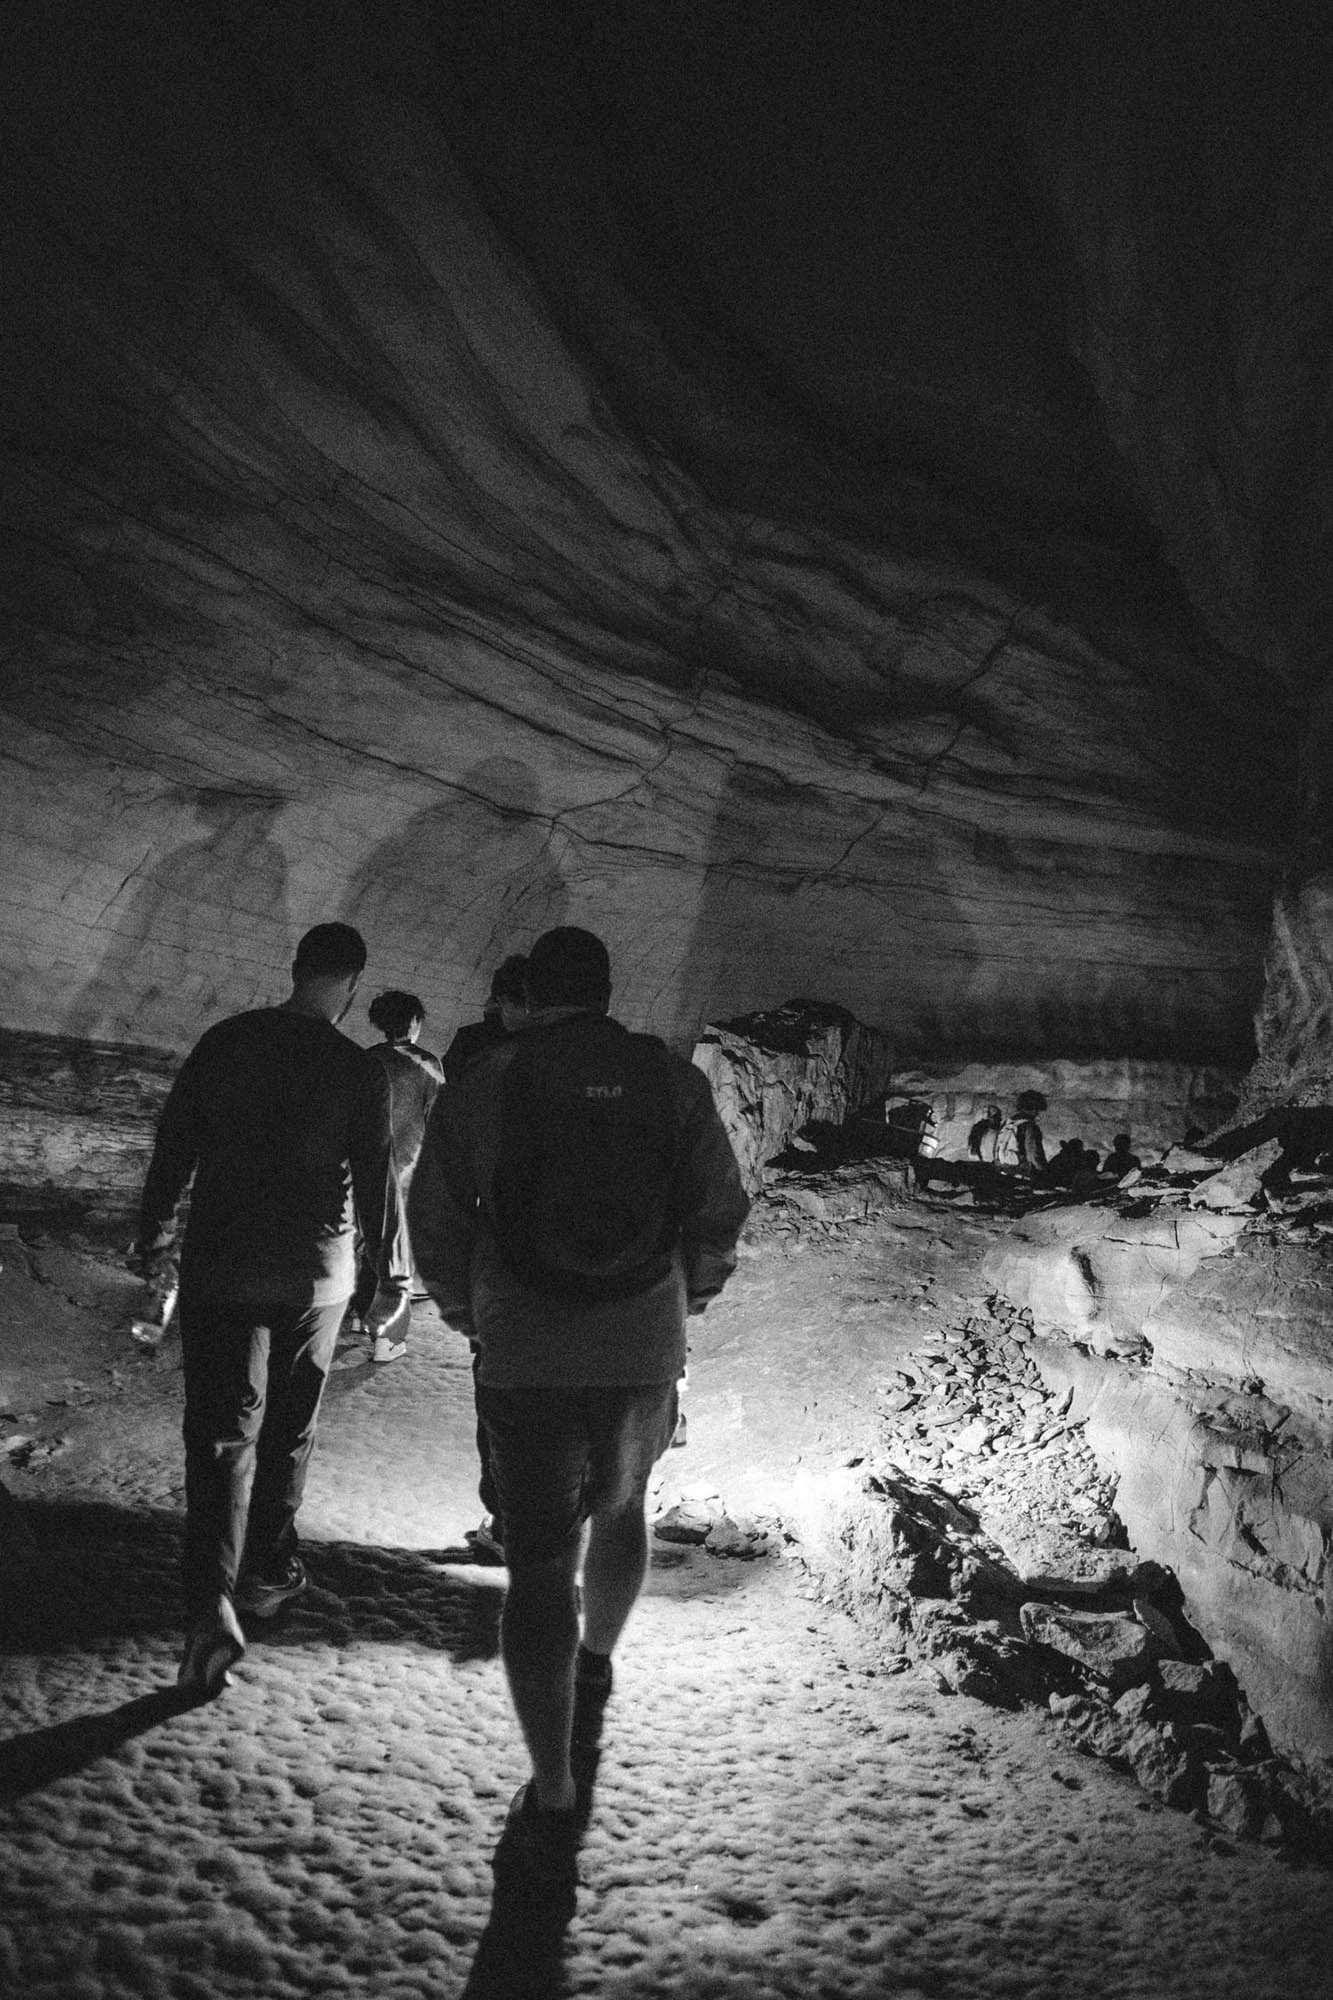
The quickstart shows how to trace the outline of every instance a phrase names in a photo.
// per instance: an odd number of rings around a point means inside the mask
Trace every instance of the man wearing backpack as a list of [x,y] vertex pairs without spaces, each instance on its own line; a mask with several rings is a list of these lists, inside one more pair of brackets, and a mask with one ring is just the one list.
[[409,1219],[420,1275],[446,1321],[479,1348],[478,1408],[488,1432],[509,1578],[500,1649],[534,1775],[514,1799],[501,1849],[549,1880],[572,1884],[578,1820],[570,1744],[590,1738],[611,1686],[611,1654],[639,1594],[647,1565],[646,1489],[652,1466],[669,1445],[676,1419],[676,1383],[684,1368],[686,1316],[703,1311],[735,1267],[735,1245],[749,1208],[734,1156],[703,1073],[652,1037],[633,1035],[609,1018],[610,968],[605,946],[586,930],[565,926],[540,937],[527,960],[527,1024],[438,1098],[411,1193]]

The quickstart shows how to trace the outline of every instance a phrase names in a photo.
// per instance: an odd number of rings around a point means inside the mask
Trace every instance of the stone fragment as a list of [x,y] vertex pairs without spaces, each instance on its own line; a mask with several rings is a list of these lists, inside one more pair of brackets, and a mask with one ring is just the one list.
[[1144,1790],[1171,1806],[1184,1807],[1191,1805],[1202,1789],[1202,1771],[1197,1757],[1192,1754],[1176,1725],[1170,1722],[1152,1723],[1144,1721],[1133,1727],[1125,1739],[1122,1754]]
[[1125,1550],[1080,1547],[1045,1550],[1019,1570],[1022,1580],[1028,1588],[1055,1596],[1085,1599],[1132,1587],[1137,1577],[1139,1565],[1133,1555]]
[[1195,1151],[1183,1145],[1176,1145],[1167,1150],[1159,1164],[1162,1171],[1168,1174],[1207,1174],[1217,1171],[1218,1162],[1215,1157]]
[[[1239,1691],[1232,1671],[1219,1660],[1196,1663],[1178,1659],[1161,1659],[1156,1666],[1155,1681],[1162,1707],[1171,1719],[1192,1727],[1214,1727],[1220,1730],[1228,1748],[1240,1746],[1241,1717]],[[1262,1754],[1256,1737],[1254,1755]],[[1262,1739],[1266,1751],[1266,1737]]]
[[982,1417],[964,1426],[956,1435],[953,1442],[958,1451],[966,1453],[977,1453],[990,1444],[994,1433],[994,1426]]
[[1152,1660],[1152,1643],[1141,1622],[1125,1614],[1068,1610],[1061,1606],[1028,1601],[1019,1610],[1023,1631],[1032,1641],[1060,1652],[1117,1694],[1147,1676]]
[[1173,1625],[1168,1617],[1143,1596],[1135,1596],[1132,1601],[1134,1615],[1150,1637],[1152,1652],[1156,1658],[1169,1660],[1180,1659],[1181,1647]]
[[1252,1713],[1245,1713],[1241,1725],[1239,1739],[1239,1746],[1242,1757],[1255,1761],[1268,1758],[1273,1754],[1267,1732],[1261,1719]]
[[1049,1698],[1049,1709],[1081,1750],[1110,1762],[1124,1762],[1124,1750],[1131,1728],[1104,1702],[1088,1696],[1052,1694]]
[[1210,1769],[1207,1781],[1206,1810],[1210,1818],[1238,1837],[1259,1838],[1270,1816],[1273,1804],[1272,1788],[1263,1774],[1246,1767],[1231,1767],[1222,1769]]
[[720,1515],[708,1502],[682,1500],[657,1519],[653,1525],[654,1537],[665,1542],[704,1545]]
[[1159,1664],[1158,1683],[1169,1695],[1188,1700],[1199,1701],[1208,1699],[1216,1678],[1210,1663],[1192,1663],[1180,1658],[1165,1658]]
[[1280,1140],[1272,1139],[1234,1160],[1195,1185],[1190,1192],[1190,1206],[1222,1210],[1244,1208],[1254,1206],[1261,1192],[1261,1177],[1278,1162],[1283,1150]]
[[1142,1722],[1157,1720],[1160,1706],[1160,1692],[1148,1683],[1134,1685],[1113,1703],[1114,1712],[1127,1727],[1132,1727]]
[[766,1538],[752,1526],[740,1524],[724,1512],[710,1527],[704,1540],[704,1547],[714,1556],[740,1560],[753,1560],[766,1553]]

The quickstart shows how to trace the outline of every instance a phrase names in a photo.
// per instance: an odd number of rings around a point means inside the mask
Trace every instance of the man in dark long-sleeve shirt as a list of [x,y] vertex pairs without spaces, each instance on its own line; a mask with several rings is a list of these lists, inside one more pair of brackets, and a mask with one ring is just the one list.
[[237,1015],[208,1031],[185,1061],[164,1107],[143,1197],[136,1255],[146,1269],[171,1246],[175,1213],[193,1176],[193,1188],[181,1256],[180,1320],[185,1374],[186,1529],[184,1566],[188,1635],[179,1677],[205,1693],[215,1693],[245,1645],[235,1606],[268,1617],[307,1586],[294,1528],[313,1446],[320,1399],[355,1276],[357,1227],[387,1290],[400,1293],[406,1315],[407,1253],[391,1143],[389,1084],[382,1067],[335,1028],[351,1003],[366,956],[364,942],[349,926],[329,923],[305,934],[293,965],[293,995],[281,1006]]

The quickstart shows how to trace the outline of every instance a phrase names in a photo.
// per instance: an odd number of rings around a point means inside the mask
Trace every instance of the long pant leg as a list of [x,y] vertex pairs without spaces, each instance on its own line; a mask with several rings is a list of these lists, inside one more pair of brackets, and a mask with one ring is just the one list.
[[259,1577],[274,1576],[297,1545],[295,1521],[304,1493],[321,1400],[346,1307],[346,1299],[329,1304],[285,1309],[274,1317],[268,1356],[266,1405],[258,1439],[250,1507],[247,1552],[249,1569]]
[[[478,1406],[476,1414],[476,1445],[479,1462],[479,1497],[485,1514],[493,1518],[499,1515],[499,1501],[491,1468],[489,1434]],[[479,1352],[474,1344],[472,1351],[472,1368],[474,1387],[474,1405],[477,1401],[477,1389],[479,1378]]]
[[352,1302],[353,1310],[363,1319],[372,1305],[378,1288],[378,1276],[374,1266],[363,1258],[358,1258],[356,1285]]
[[264,1308],[209,1297],[185,1287],[179,1301],[185,1387],[184,1441],[187,1515],[183,1567],[187,1616],[196,1617],[222,1594],[233,1594],[244,1545],[258,1440],[264,1416],[270,1330]]

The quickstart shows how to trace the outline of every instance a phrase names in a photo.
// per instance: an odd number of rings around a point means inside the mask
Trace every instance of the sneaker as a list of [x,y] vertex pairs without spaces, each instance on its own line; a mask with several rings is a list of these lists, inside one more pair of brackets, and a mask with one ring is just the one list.
[[409,1351],[406,1339],[396,1339],[388,1333],[380,1333],[374,1340],[371,1355],[372,1363],[387,1363],[402,1358]]
[[249,1576],[238,1591],[238,1600],[243,1610],[259,1618],[271,1618],[287,1603],[301,1596],[309,1587],[308,1575],[299,1557],[292,1555],[287,1561],[278,1575],[272,1578]]
[[577,1859],[580,1831],[577,1808],[552,1812],[538,1806],[534,1782],[529,1781],[518,1789],[511,1803],[493,1865],[498,1874],[512,1869],[545,1891],[572,1894],[578,1882]]
[[232,1683],[230,1669],[246,1651],[246,1641],[230,1598],[220,1597],[215,1609],[201,1615],[190,1627],[177,1676],[178,1683],[202,1699],[211,1699]]
[[494,1517],[487,1514],[478,1527],[465,1533],[464,1540],[479,1561],[503,1565],[505,1561],[505,1552],[496,1528]]

